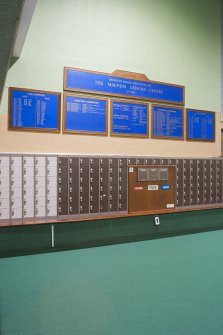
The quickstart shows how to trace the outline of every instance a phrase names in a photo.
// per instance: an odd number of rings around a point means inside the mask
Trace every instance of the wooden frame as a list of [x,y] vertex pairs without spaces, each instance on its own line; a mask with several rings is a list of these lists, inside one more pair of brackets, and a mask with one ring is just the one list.
[[[81,72],[89,73],[94,74],[98,74],[115,77],[119,78],[119,76],[115,73],[118,71],[114,71],[114,74],[111,74],[102,72],[87,70],[82,69],[78,68],[68,67],[64,67],[63,86],[65,91],[71,91],[83,93],[87,93],[98,94],[107,96],[124,98],[129,99],[136,99],[148,101],[152,101],[160,103],[161,102],[166,103],[170,103],[174,105],[179,105],[184,106],[185,104],[185,86],[170,83],[166,83],[157,81],[145,80],[141,80],[139,81],[144,81],[147,83],[162,84],[175,87],[179,87],[183,89],[183,102],[181,103],[168,100],[157,99],[149,98],[144,98],[140,96],[132,96],[123,94],[104,92],[102,92],[94,90],[76,89],[68,88],[67,85],[67,74],[68,70],[75,70]],[[125,78],[130,78],[128,79],[134,80],[134,73],[129,73],[129,76],[126,75]]]
[[[216,132],[216,121],[215,112],[211,111],[201,110],[196,109],[186,108],[186,139],[187,141],[204,142],[215,142]],[[214,139],[210,139],[194,138],[190,138],[188,137],[189,127],[188,112],[190,111],[194,111],[202,113],[210,114],[214,115]]]
[[[185,137],[184,124],[184,108],[182,107],[177,107],[168,105],[156,104],[151,104],[151,138],[157,139],[168,140],[178,140],[183,141]],[[181,137],[171,136],[158,136],[154,135],[153,131],[154,129],[153,125],[154,119],[154,107],[157,107],[155,106],[159,107],[171,109],[171,108],[181,110],[182,112],[182,135]]]
[[[61,93],[57,92],[48,91],[42,90],[29,89],[25,88],[9,87],[8,102],[8,130],[19,131],[37,132],[52,133],[60,133],[61,127]],[[57,129],[49,128],[42,128],[22,127],[13,127],[12,124],[12,108],[13,104],[12,100],[13,92],[16,91],[20,91],[31,92],[39,94],[51,94],[57,96],[58,96],[58,108],[57,112],[58,120],[58,127]]]
[[[111,99],[110,102],[110,136],[117,137],[122,137],[141,138],[149,138],[149,104],[145,102],[145,103],[137,101],[116,99]],[[118,102],[130,104],[139,105],[143,105],[147,107],[147,134],[145,135],[136,134],[114,133],[113,130],[113,106],[114,102]]]
[[[65,134],[70,134],[89,135],[104,136],[108,136],[108,100],[109,99],[95,96],[84,95],[78,94],[74,94],[64,93],[63,98],[63,128],[62,132]],[[88,99],[104,101],[106,102],[106,131],[104,132],[94,132],[83,130],[67,130],[66,127],[66,97],[70,97],[69,96],[76,98]]]

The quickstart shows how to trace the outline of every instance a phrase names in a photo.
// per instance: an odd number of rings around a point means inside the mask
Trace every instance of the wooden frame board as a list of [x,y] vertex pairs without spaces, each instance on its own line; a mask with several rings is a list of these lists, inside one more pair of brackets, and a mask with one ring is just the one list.
[[[151,138],[158,139],[178,140],[184,140],[184,109],[185,108],[166,105],[151,104]],[[156,135],[154,129],[154,125],[155,119],[154,114],[155,110],[153,110],[157,107],[161,109],[164,109],[163,111],[161,110],[160,113],[165,113],[165,108],[167,111],[168,109],[170,113],[175,114],[176,118],[176,122],[179,121],[179,113],[180,111],[182,114],[181,119],[182,117],[182,123],[180,128],[181,130],[182,135],[180,136],[172,135]],[[174,120],[173,116],[171,119],[171,117],[168,119],[174,121]],[[178,135],[176,129],[175,133]],[[175,126],[177,129],[177,124]],[[167,129],[166,132],[167,133],[168,133]],[[178,112],[178,115],[176,115],[177,114]]]
[[[111,99],[110,102],[110,134],[111,136],[120,137],[125,137],[144,138],[148,138],[149,136],[149,105],[150,104],[141,102],[129,100]],[[120,108],[122,104],[124,109],[125,108],[130,108],[132,113],[132,108],[134,108],[134,106],[141,106],[141,110],[144,106],[144,110],[146,107],[146,113],[147,121],[146,127],[142,127],[146,130],[146,134],[143,134],[131,132],[122,132],[120,131],[114,132],[113,128],[114,126],[114,104],[116,103],[120,105]],[[126,120],[126,125],[120,125],[120,127],[122,126],[126,126],[127,128],[128,124]],[[125,117],[124,113],[123,116]],[[140,118],[139,116],[138,119]]]
[[[215,112],[211,111],[200,110],[196,109],[187,108],[186,111],[186,140],[188,141],[207,142],[215,142],[215,133],[216,127],[215,122],[216,124]],[[189,126],[189,115],[188,115],[190,111],[197,114],[196,116],[199,117],[199,114],[202,118],[202,113],[205,118],[205,114],[206,115],[211,117],[210,120],[213,120],[213,138],[206,138],[190,137],[189,134],[190,129]]]
[[[64,94],[63,99],[63,133],[68,134],[96,135],[99,136],[108,136],[108,99],[100,97],[86,95],[70,94]],[[72,125],[70,125],[70,129],[68,129],[67,124],[68,120],[67,113],[67,99],[71,99],[70,100],[69,122],[72,122]],[[97,118],[100,123],[100,127],[99,127],[93,118]],[[92,114],[90,118],[87,121],[87,113]],[[73,125],[73,122],[78,122],[76,129]],[[103,110],[105,112],[104,125],[103,122]],[[75,118],[75,112],[79,116]],[[83,122],[83,127],[81,126],[81,122]],[[84,125],[87,127],[84,129]],[[95,131],[93,126],[95,125]],[[98,108],[98,111],[95,109]]]
[[[8,104],[8,130],[21,131],[44,132],[56,133],[60,133],[61,125],[61,93],[57,92],[48,91],[13,87],[9,87]],[[44,122],[47,121],[49,125],[52,124],[52,127],[44,127]],[[29,126],[22,124],[24,121],[29,123]],[[29,113],[26,118],[22,113]],[[49,120],[45,119],[47,112]],[[16,93],[18,97],[14,98],[14,93]],[[33,122],[34,125],[36,122],[36,126],[30,126]],[[13,105],[17,103],[17,108]],[[53,110],[56,109],[56,114]],[[54,109],[52,110],[50,108],[50,107]]]
[[[71,91],[83,93],[91,93],[104,95],[108,96],[125,98],[130,99],[137,99],[149,101],[168,103],[185,106],[185,87],[181,85],[147,80],[137,80],[133,73],[129,73],[129,77],[121,77],[117,75],[118,71],[114,71],[114,74],[105,73],[94,71],[85,70],[77,68],[68,67],[64,67],[64,91]],[[82,77],[79,81],[75,80],[75,85],[68,85],[68,71],[72,71],[82,75]],[[162,98],[166,89],[171,95],[173,99]],[[109,89],[103,80],[105,81],[110,80],[109,85]],[[179,101],[175,101],[177,95],[180,95]]]

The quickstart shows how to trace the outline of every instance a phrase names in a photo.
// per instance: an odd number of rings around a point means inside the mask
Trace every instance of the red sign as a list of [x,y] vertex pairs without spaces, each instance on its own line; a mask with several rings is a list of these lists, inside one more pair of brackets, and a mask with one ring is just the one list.
[[134,191],[143,191],[144,189],[144,187],[142,186],[135,186],[134,189]]

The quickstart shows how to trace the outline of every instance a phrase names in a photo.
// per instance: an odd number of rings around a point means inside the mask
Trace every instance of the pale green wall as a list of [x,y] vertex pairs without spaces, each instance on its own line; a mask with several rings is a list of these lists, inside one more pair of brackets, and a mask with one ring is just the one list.
[[[10,69],[6,84],[8,86],[30,87],[62,91],[63,66],[70,66],[106,72],[111,72],[116,69],[120,69],[144,73],[153,80],[177,83],[186,86],[186,104],[191,107],[220,111],[220,0],[137,0],[39,0],[36,9],[20,60]],[[5,94],[0,112],[5,113],[7,109],[6,95]]]
[[0,151],[31,152],[63,152],[97,154],[156,155],[174,157],[198,157],[219,156],[221,152],[220,123],[220,113],[216,114],[216,141],[212,143],[196,143],[185,141],[169,141],[153,139],[132,139],[109,137],[104,138],[93,136],[53,134],[21,133],[7,131],[7,90],[9,86],[22,87],[63,92],[63,66],[68,66],[110,73],[117,69],[146,74],[152,80],[174,83],[186,86],[186,107],[208,110],[220,112],[220,4],[220,0],[187,0],[76,0],[39,0],[34,15],[21,57],[9,71],[1,106],[0,123],[0,131],[2,138],[0,142]]

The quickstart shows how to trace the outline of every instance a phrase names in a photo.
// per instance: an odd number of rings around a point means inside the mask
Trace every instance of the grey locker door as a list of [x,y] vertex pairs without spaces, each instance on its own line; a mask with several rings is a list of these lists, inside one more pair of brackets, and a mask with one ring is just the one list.
[[204,204],[210,204],[211,190],[210,183],[211,185],[210,174],[210,160],[204,160]]
[[152,165],[153,163],[153,159],[151,157],[147,157],[146,159],[145,157],[145,165]]
[[217,163],[217,203],[222,203],[223,201],[223,200],[222,193],[223,195],[222,189],[223,185],[222,184],[223,180],[222,175],[223,172],[222,167],[222,160],[220,159],[221,160],[217,160],[216,165]]
[[119,158],[119,212],[127,212],[128,208],[128,178],[127,161],[125,158],[121,158],[120,160]]
[[118,199],[119,193],[118,189],[119,185],[119,181],[118,162],[118,158],[110,158],[109,161],[109,208],[111,212],[118,212]]
[[204,202],[204,164],[203,160],[199,159],[197,162],[197,169],[198,173],[197,180],[198,178],[197,185],[198,198],[197,201],[198,205],[202,205]]
[[137,163],[137,159],[134,157],[129,157],[128,160],[128,165],[136,165]]
[[181,207],[184,206],[184,168],[183,159],[178,159],[174,160],[173,159],[169,160],[169,165],[176,165],[176,201],[177,207]]
[[143,158],[137,158],[136,163],[138,165],[145,165],[145,159]]
[[94,213],[93,214],[99,213],[99,169],[99,157],[91,157],[90,160],[90,213]]
[[89,183],[90,179],[89,172],[90,174],[89,163],[89,157],[80,157],[80,214],[89,214],[89,195],[90,187]]
[[106,158],[100,158],[100,211],[101,213],[105,213],[109,211],[109,158],[105,157]]
[[184,191],[184,206],[190,206],[190,188],[191,184],[190,175],[190,160],[188,159],[184,159]]
[[210,203],[215,204],[216,204],[217,200],[217,167],[216,160],[211,160],[210,163],[210,189],[211,187],[210,194]]
[[58,209],[59,215],[68,215],[68,157],[59,157],[58,160]]
[[191,160],[190,161],[190,168],[191,180],[190,197],[190,203],[192,206],[197,205],[197,199],[198,195],[197,190],[197,181],[198,183],[197,176],[197,160],[195,159]]
[[79,200],[80,184],[79,161],[79,157],[69,157],[69,214],[72,215],[78,215],[79,213]]
[[153,158],[152,160],[152,164],[155,165],[160,165],[160,163],[161,159],[159,158]]

